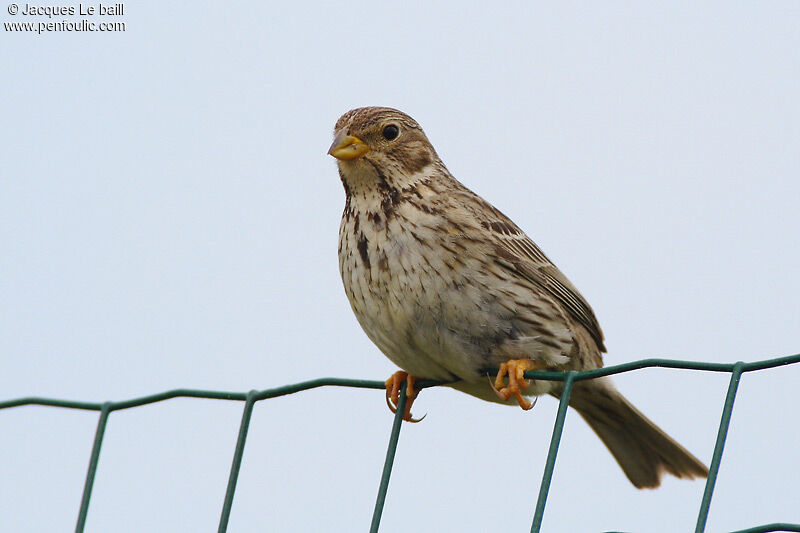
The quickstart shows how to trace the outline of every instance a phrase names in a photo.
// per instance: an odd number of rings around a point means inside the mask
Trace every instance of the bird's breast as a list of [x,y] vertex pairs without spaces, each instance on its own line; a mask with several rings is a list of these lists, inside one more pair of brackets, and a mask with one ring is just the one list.
[[382,213],[346,211],[340,227],[339,246],[340,271],[346,293],[357,319],[369,337],[396,365],[417,376],[443,380],[477,378],[487,363],[486,358],[502,335],[512,335],[510,326],[500,318],[496,308],[489,301],[493,296],[479,284],[480,261],[457,248],[458,235],[427,218],[398,208],[390,217]]

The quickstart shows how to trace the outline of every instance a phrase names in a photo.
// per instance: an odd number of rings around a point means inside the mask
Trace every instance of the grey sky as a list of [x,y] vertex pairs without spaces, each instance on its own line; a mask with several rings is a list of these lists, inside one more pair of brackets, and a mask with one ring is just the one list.
[[[125,33],[2,33],[0,40],[2,123],[0,153],[0,398],[40,395],[95,401],[117,400],[178,387],[248,391],[325,376],[385,379],[395,369],[364,336],[350,310],[337,272],[336,241],[344,195],[332,159],[325,155],[336,118],[351,107],[387,104],[417,118],[453,175],[513,218],[565,272],[591,303],[607,336],[607,365],[652,356],[729,362],[800,353],[800,35],[800,3],[635,3],[509,4],[251,3],[125,2]],[[450,390],[426,390],[415,405],[426,421],[404,427],[381,530],[525,531],[529,529],[557,402],[544,397],[532,412],[492,405]],[[368,527],[392,419],[380,392],[327,388],[260,403],[255,408],[229,531],[364,531]],[[111,415],[91,503],[86,531],[212,531],[217,527],[242,404],[198,400],[175,400]],[[708,531],[724,531],[774,521],[799,521],[799,366],[744,376],[710,514]],[[28,407],[0,411],[0,531],[69,531],[75,525],[97,414]],[[636,491],[579,416],[569,413],[544,522],[544,531],[683,531],[692,530],[704,484],[669,480],[658,491]],[[617,378],[620,390],[693,453],[710,462],[728,376],[650,369]],[[35,20],[9,16],[3,6],[2,21]]]

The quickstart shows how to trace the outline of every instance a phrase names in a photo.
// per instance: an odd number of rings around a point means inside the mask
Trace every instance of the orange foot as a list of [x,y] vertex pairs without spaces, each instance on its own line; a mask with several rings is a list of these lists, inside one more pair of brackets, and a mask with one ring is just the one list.
[[[513,397],[515,398],[522,409],[527,410],[531,409],[535,403],[535,399],[533,404],[528,400],[522,396],[521,391],[526,389],[531,383],[523,377],[526,370],[534,370],[543,368],[542,364],[529,359],[512,359],[501,364],[494,383],[490,380],[490,384],[495,393],[501,400],[506,401]],[[505,387],[504,377],[508,375],[508,385]]]
[[403,371],[396,371],[386,382],[386,398],[387,404],[392,412],[396,414],[399,401],[399,396],[402,384],[406,382],[406,395],[407,399],[404,411],[403,420],[415,423],[421,421],[425,416],[419,419],[414,419],[411,414],[411,407],[419,392],[414,387],[415,380],[416,378]]

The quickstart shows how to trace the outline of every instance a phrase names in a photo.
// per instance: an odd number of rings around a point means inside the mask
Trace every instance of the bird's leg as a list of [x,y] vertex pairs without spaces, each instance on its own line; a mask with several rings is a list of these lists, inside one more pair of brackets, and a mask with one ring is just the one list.
[[[521,391],[526,389],[531,384],[528,380],[524,378],[524,372],[528,370],[534,370],[544,368],[542,364],[529,359],[512,359],[501,364],[493,384],[490,378],[490,384],[495,393],[501,400],[506,401],[514,397],[523,410],[530,410],[534,404],[521,395]],[[504,378],[507,374],[508,378],[508,384],[506,387]]]
[[406,403],[403,416],[403,420],[415,423],[421,421],[424,417],[418,419],[414,419],[411,414],[411,407],[419,391],[415,390],[414,383],[416,378],[403,371],[396,371],[386,382],[386,398],[387,404],[392,412],[396,414],[399,401],[399,396],[402,384],[406,382]]

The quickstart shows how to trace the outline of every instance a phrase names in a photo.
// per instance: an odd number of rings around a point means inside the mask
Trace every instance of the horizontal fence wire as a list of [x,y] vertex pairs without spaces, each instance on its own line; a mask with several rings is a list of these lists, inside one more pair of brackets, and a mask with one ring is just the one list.
[[[25,397],[0,402],[0,409],[32,405],[96,411],[100,412],[75,530],[80,533],[84,530],[102,443],[109,416],[114,411],[128,409],[176,398],[199,398],[245,402],[218,528],[219,533],[226,533],[252,412],[255,402],[326,386],[335,386],[370,389],[385,389],[385,382],[381,381],[340,378],[320,378],[312,380],[264,390],[252,390],[246,393],[190,389],[177,389],[117,402],[87,402],[40,397]],[[564,385],[559,404],[531,528],[532,533],[540,531],[565,420],[570,395],[575,382],[654,367],[701,371],[728,372],[731,376],[722,412],[717,438],[694,533],[702,533],[705,529],[715,484],[721,462],[739,383],[743,373],[779,367],[800,362],[800,354],[788,356],[752,362],[718,363],[651,358],[587,371],[555,372],[525,371],[525,378],[536,380],[563,381]],[[393,423],[373,514],[370,531],[376,533],[379,528],[399,438],[406,401],[405,387],[402,387]],[[757,533],[779,531],[800,532],[800,523],[771,523],[740,530],[733,533]],[[420,389],[444,384],[431,380],[417,380],[414,387]]]

